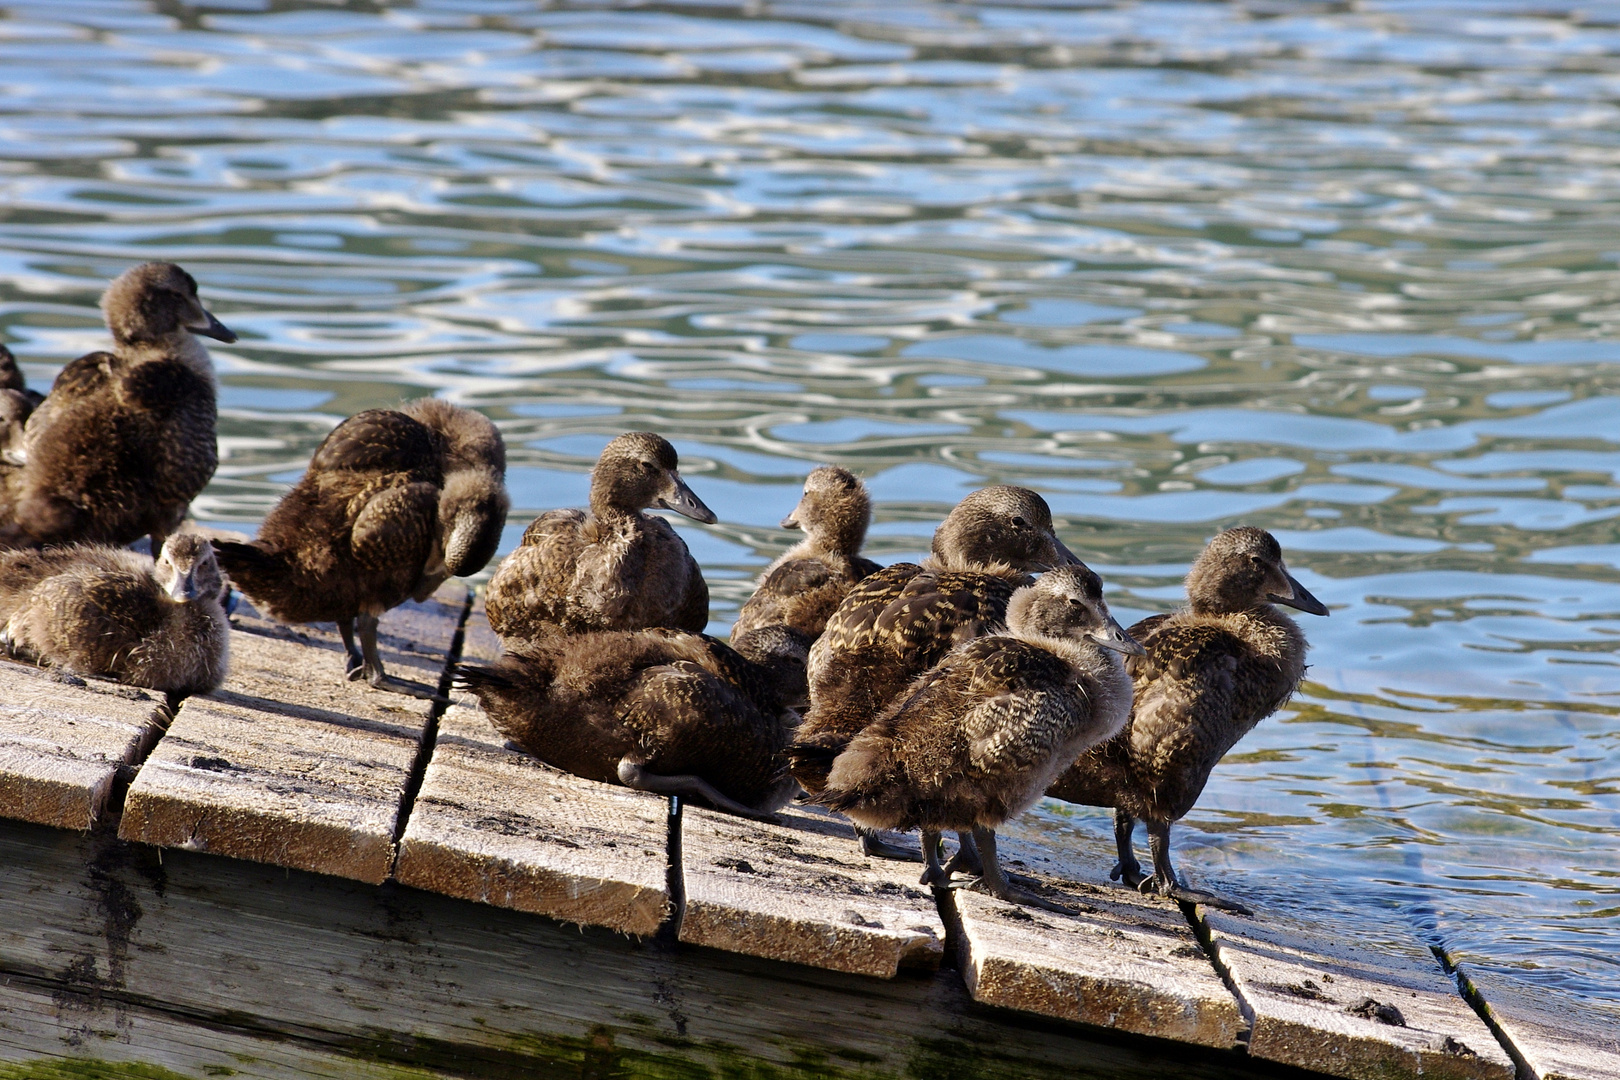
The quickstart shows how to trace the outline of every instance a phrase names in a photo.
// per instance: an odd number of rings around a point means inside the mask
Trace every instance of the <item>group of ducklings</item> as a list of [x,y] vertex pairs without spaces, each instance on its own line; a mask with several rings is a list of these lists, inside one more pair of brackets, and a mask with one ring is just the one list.
[[[645,511],[659,506],[709,524],[716,518],[680,477],[675,448],[656,434],[637,432],[609,442],[592,473],[589,509],[548,511],[536,520],[490,582],[485,605],[505,654],[494,664],[462,664],[458,676],[499,730],[522,749],[558,768],[595,780],[697,799],[733,813],[766,818],[797,794],[849,816],[866,855],[924,861],[923,883],[943,887],[977,884],[1003,900],[1068,911],[1014,883],[998,864],[995,829],[1046,795],[1116,809],[1117,879],[1145,891],[1242,910],[1242,904],[1182,884],[1169,857],[1169,826],[1191,809],[1216,762],[1252,727],[1287,701],[1304,672],[1305,637],[1276,604],[1324,615],[1328,611],[1288,570],[1276,540],[1261,529],[1236,528],[1217,535],[1188,574],[1188,608],[1123,629],[1109,613],[1100,579],[1062,544],[1045,500],[1024,487],[994,486],[971,493],[940,523],[925,561],[880,567],[860,554],[871,517],[870,497],[860,479],[836,465],[814,469],[784,527],[804,529],[806,538],[766,568],[736,620],[729,645],[707,636],[708,591],[697,566],[674,529]],[[1154,872],[1144,873],[1131,844],[1136,821],[1147,824]],[[881,839],[882,829],[921,831],[921,853]],[[947,863],[940,838],[955,832],[961,845]]]
[[[199,337],[234,342],[237,337],[201,305],[195,280],[176,264],[156,262],[133,267],[111,283],[101,302],[114,349],[87,354],[66,365],[45,397],[28,391],[12,355],[0,345],[0,643],[9,653],[76,675],[106,677],[179,696],[216,690],[228,670],[228,578],[267,613],[288,622],[336,622],[347,647],[349,676],[382,688],[432,697],[437,689],[387,677],[378,654],[377,617],[408,598],[425,598],[450,576],[476,572],[494,556],[507,511],[504,444],[494,425],[483,415],[431,398],[397,410],[370,410],[343,421],[323,441],[301,481],[276,505],[253,542],[214,541],[178,530],[191,502],[211,479],[218,464],[216,382],[211,358]],[[126,547],[149,537],[151,557]]]
[[[1259,528],[1236,528],[1217,534],[1187,574],[1187,607],[1123,629],[1109,613],[1100,579],[1061,543],[1045,500],[1026,488],[996,485],[971,493],[939,524],[925,560],[881,567],[861,555],[872,507],[861,479],[837,465],[815,468],[784,525],[806,538],[766,568],[725,643],[702,633],[709,620],[708,586],[684,542],[653,507],[711,524],[717,519],[681,477],[676,449],[656,433],[631,432],[609,442],[591,475],[590,507],[542,513],[489,581],[485,609],[504,650],[495,664],[462,664],[456,676],[503,734],[534,757],[585,778],[700,800],[729,812],[767,818],[797,794],[849,816],[866,855],[924,861],[923,883],[948,888],[974,883],[1010,902],[1069,910],[1014,883],[998,863],[995,829],[1045,796],[1114,809],[1118,859],[1111,876],[1149,893],[1242,910],[1242,904],[1182,884],[1170,859],[1170,826],[1191,809],[1219,758],[1291,696],[1304,672],[1305,636],[1277,604],[1324,616],[1329,612],[1288,570],[1276,539]],[[494,556],[508,510],[503,439],[487,417],[433,398],[352,416],[334,428],[251,542],[213,541],[177,528],[218,464],[213,363],[198,337],[236,340],[199,302],[195,280],[174,263],[146,263],[118,277],[101,303],[115,347],[68,363],[44,398],[27,390],[10,354],[0,345],[0,648],[55,667],[187,695],[217,688],[227,669],[226,577],[267,614],[286,622],[335,622],[345,643],[347,676],[381,689],[432,698],[437,689],[388,676],[378,653],[378,617],[409,598],[424,599],[449,577],[477,573]],[[1145,873],[1132,846],[1136,822],[1147,826],[1153,870]],[[881,829],[921,832],[921,852],[881,839]],[[960,844],[947,862],[941,838],[950,831]],[[126,547],[145,535],[155,559]]]

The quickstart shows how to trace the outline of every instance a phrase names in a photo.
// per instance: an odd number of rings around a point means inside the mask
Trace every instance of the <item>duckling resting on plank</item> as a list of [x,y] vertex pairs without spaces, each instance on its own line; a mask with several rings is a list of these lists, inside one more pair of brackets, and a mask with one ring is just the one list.
[[237,337],[200,305],[195,279],[174,263],[145,263],[126,271],[107,289],[101,304],[114,341],[114,352],[93,352],[68,363],[57,377],[47,398],[28,414],[20,440],[9,441],[0,472],[0,546],[23,547],[90,542],[123,545],[149,534],[152,552],[158,552],[216,469],[216,390],[212,360],[196,335],[232,342]]
[[[1326,617],[1328,609],[1288,572],[1277,540],[1262,529],[1241,526],[1216,535],[1186,577],[1188,608],[1175,614],[1152,616],[1129,630],[1146,652],[1129,664],[1134,680],[1134,705],[1128,725],[1112,739],[1089,750],[1051,785],[1047,794],[1066,801],[1114,808],[1118,861],[1110,876],[1143,891],[1248,914],[1246,906],[1211,893],[1186,887],[1177,876],[1170,854],[1170,826],[1193,808],[1215,765],[1245,734],[1287,702],[1304,674],[1307,643],[1301,628],[1272,605],[1281,604]],[[1154,874],[1144,874],[1133,850],[1132,835],[1138,819],[1147,823]]]
[[[904,563],[888,566],[858,583],[840,604],[810,652],[810,707],[790,755],[792,774],[813,795],[824,786],[832,758],[914,680],[946,656],[955,646],[1001,627],[1013,591],[1031,583],[1030,572],[1079,563],[1055,535],[1049,507],[1037,493],[1021,487],[995,486],[972,493],[953,509],[935,532],[931,554],[922,565]],[[856,829],[866,855],[917,860],[918,854],[888,843],[858,823]]]
[[717,519],[679,476],[677,451],[663,438],[650,432],[631,432],[613,439],[603,450],[591,477],[589,510],[559,509],[543,513],[526,529],[519,547],[505,558],[488,586],[486,606],[491,627],[504,641],[534,640],[551,634],[670,627],[700,633],[708,623],[709,592],[700,570],[681,538],[664,519],[643,513],[649,507],[663,507],[709,525]]
[[734,639],[734,649],[708,636],[667,629],[559,634],[520,643],[492,666],[462,665],[456,681],[476,694],[495,727],[524,750],[548,764],[584,778],[660,793],[697,798],[721,810],[751,817],[766,817],[789,800],[798,787],[785,773],[781,753],[799,719],[792,709],[804,702],[807,643],[795,630],[771,625]]
[[805,481],[803,495],[796,508],[781,523],[783,528],[804,530],[807,538],[777,559],[761,575],[756,590],[740,611],[731,633],[741,636],[758,627],[775,624],[791,626],[813,641],[821,634],[828,620],[854,585],[881,568],[859,554],[871,519],[870,500],[862,481],[846,469],[828,465],[813,470]]
[[971,831],[979,853],[984,888],[999,899],[1069,912],[1010,883],[996,860],[995,828],[1038,802],[1050,782],[1082,750],[1116,733],[1130,712],[1131,683],[1118,654],[1142,651],[1109,615],[1098,576],[1083,566],[1056,568],[1013,594],[1006,612],[1007,632],[963,643],[923,676],[831,759],[826,783],[815,799],[870,828],[921,829],[926,867],[922,884],[949,885],[939,854],[941,830]]
[[345,420],[324,439],[304,476],[267,516],[256,541],[219,543],[220,560],[234,583],[265,612],[287,623],[336,621],[346,647],[348,677],[382,689],[431,699],[437,689],[386,675],[378,649],[377,632],[380,615],[409,598],[425,601],[448,577],[476,573],[494,556],[508,508],[504,443],[494,424],[481,414],[429,397],[395,410],[368,410]]
[[222,580],[210,542],[192,533],[171,534],[157,560],[127,549],[104,546],[72,546],[0,553],[0,645],[10,654],[74,674],[101,677],[177,695],[211,692],[223,682],[227,671],[229,624],[220,602]]

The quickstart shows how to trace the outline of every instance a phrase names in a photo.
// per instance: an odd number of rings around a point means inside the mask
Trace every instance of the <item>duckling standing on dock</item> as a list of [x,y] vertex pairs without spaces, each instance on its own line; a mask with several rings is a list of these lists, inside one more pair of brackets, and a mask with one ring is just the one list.
[[220,542],[219,558],[234,583],[268,615],[288,623],[335,621],[344,640],[349,680],[365,679],[372,687],[431,699],[437,689],[386,675],[377,647],[379,616],[409,598],[424,601],[448,578],[478,572],[494,555],[509,506],[504,441],[493,423],[480,414],[434,398],[423,398],[398,410],[368,410],[343,421],[321,442],[306,473],[267,516],[254,542]]
[[789,627],[770,626],[734,638],[735,649],[706,636],[668,629],[557,634],[519,643],[493,666],[462,665],[457,682],[475,693],[496,728],[539,760],[584,778],[658,793],[698,798],[719,809],[749,817],[767,817],[791,798],[798,785],[785,776],[781,754],[798,721],[792,709],[805,701],[808,642]]
[[81,541],[124,545],[149,534],[154,553],[182,520],[191,501],[211,479],[216,467],[216,389],[212,361],[197,334],[232,343],[237,337],[200,305],[195,279],[173,263],[146,263],[126,271],[108,287],[101,304],[115,344],[114,352],[93,352],[69,363],[57,377],[48,396],[29,415],[19,445],[9,446],[0,468],[0,547],[32,547]]
[[871,519],[870,500],[862,481],[846,469],[824,464],[811,472],[805,481],[803,495],[796,508],[781,522],[782,528],[805,530],[806,538],[771,564],[761,575],[754,595],[743,605],[731,633],[739,636],[764,625],[789,625],[814,642],[833,613],[854,585],[881,568],[859,554]]
[[227,670],[229,626],[220,598],[223,582],[212,547],[206,539],[186,532],[170,535],[157,561],[128,549],[97,545],[0,552],[0,645],[10,654],[79,675],[95,676],[178,695],[211,692],[223,682]]
[[[1136,692],[1129,725],[1111,740],[1088,751],[1049,787],[1048,794],[1070,802],[1115,808],[1115,834],[1119,859],[1110,876],[1142,891],[1248,914],[1244,905],[1182,884],[1171,861],[1170,826],[1192,809],[1216,763],[1251,729],[1286,703],[1304,674],[1307,642],[1297,624],[1272,606],[1277,603],[1325,617],[1329,610],[1287,571],[1278,541],[1262,529],[1242,526],[1217,534],[1186,575],[1187,608],[1177,613],[1150,617],[1130,628],[1146,655],[1130,663]],[[1155,873],[1145,875],[1133,851],[1132,836],[1137,819],[1146,822]]]
[[[1001,627],[1013,591],[1031,583],[1030,573],[1080,562],[1056,537],[1048,505],[1037,493],[1021,487],[992,486],[973,493],[955,507],[935,532],[931,554],[922,565],[905,563],[888,566],[858,583],[835,611],[810,653],[810,707],[790,755],[792,773],[811,795],[824,787],[832,758],[918,676],[942,660],[955,646]],[[916,854],[885,842],[857,824],[865,854],[916,860]]]
[[975,840],[986,890],[1001,899],[1063,912],[1072,911],[1011,885],[998,865],[994,829],[1039,801],[1052,779],[1082,750],[1117,733],[1130,714],[1132,685],[1118,654],[1143,652],[1109,614],[1098,575],[1081,565],[1051,570],[1032,585],[1017,589],[1006,607],[1006,633],[978,638],[958,647],[914,684],[831,759],[827,782],[815,799],[869,828],[920,829],[926,866],[922,884],[949,886],[948,872],[939,860],[942,830],[970,831]]
[[526,529],[519,547],[505,558],[487,588],[486,605],[491,628],[504,640],[534,640],[551,634],[670,627],[699,633],[707,624],[709,594],[701,572],[681,538],[665,520],[642,512],[656,505],[709,525],[717,519],[679,476],[677,451],[663,438],[650,432],[631,432],[613,439],[603,450],[592,473],[589,510],[559,509],[543,513]]

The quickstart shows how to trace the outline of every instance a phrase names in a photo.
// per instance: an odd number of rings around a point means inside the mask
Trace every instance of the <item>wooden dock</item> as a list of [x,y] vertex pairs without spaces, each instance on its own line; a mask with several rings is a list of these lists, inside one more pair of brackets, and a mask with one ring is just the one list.
[[[914,866],[864,859],[840,818],[796,807],[766,825],[564,775],[508,748],[468,698],[436,706],[345,682],[336,634],[282,627],[243,610],[232,636],[232,674],[221,691],[171,707],[157,695],[0,664],[0,1079],[15,1077],[813,1077],[1287,1077],[1612,1080],[1620,1075],[1620,1034],[1539,1008],[1522,989],[1417,940],[1365,948],[1271,910],[1249,919],[1142,897],[1105,881],[1105,853],[1058,851],[1009,835],[1003,859],[1081,913],[1071,916],[1013,907],[975,892],[921,889]],[[492,655],[496,644],[465,592],[453,586],[382,621],[389,669],[447,688],[447,657]]]

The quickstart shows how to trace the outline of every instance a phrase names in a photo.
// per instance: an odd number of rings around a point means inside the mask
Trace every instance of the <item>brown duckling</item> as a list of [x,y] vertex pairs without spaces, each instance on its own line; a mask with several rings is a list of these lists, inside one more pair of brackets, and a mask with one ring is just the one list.
[[43,395],[29,389],[14,355],[6,346],[0,344],[0,459],[19,465],[23,459],[22,438],[27,419],[43,399]]
[[[854,586],[830,619],[810,655],[810,707],[791,754],[793,774],[812,795],[824,786],[831,759],[826,752],[838,752],[917,677],[943,659],[955,646],[1001,627],[1013,591],[1031,583],[1030,573],[1079,562],[1055,534],[1049,507],[1039,494],[1021,487],[992,486],[973,493],[955,507],[935,532],[930,556],[921,564],[892,564]],[[863,850],[870,855],[914,860],[915,854],[887,843],[858,825]]]
[[871,519],[871,501],[861,480],[844,468],[827,465],[813,470],[805,481],[803,496],[795,509],[781,522],[782,528],[805,530],[806,538],[766,568],[752,597],[742,607],[731,633],[743,635],[758,627],[775,624],[791,626],[814,642],[853,585],[881,568],[859,554]]
[[336,621],[346,647],[348,677],[385,690],[432,698],[437,689],[387,676],[377,648],[379,616],[409,598],[424,600],[449,577],[477,573],[495,554],[510,502],[505,487],[505,445],[489,418],[438,399],[425,397],[396,410],[368,410],[343,421],[321,442],[306,473],[267,516],[254,542],[220,542],[219,558],[234,583],[267,614],[288,623]]
[[149,534],[154,553],[181,521],[191,501],[211,479],[216,467],[216,389],[212,362],[197,334],[232,343],[237,337],[200,305],[195,279],[173,263],[146,263],[128,270],[112,283],[101,301],[115,351],[91,353],[69,363],[56,378],[49,395],[28,417],[20,445],[9,448],[0,476],[0,545],[23,548],[77,542],[124,545]]
[[1131,681],[1118,654],[1142,651],[1109,614],[1098,575],[1081,565],[1052,570],[1014,593],[1006,610],[1006,633],[967,641],[917,680],[831,760],[827,783],[815,800],[844,813],[867,828],[921,829],[926,867],[921,883],[944,886],[951,883],[939,857],[941,831],[972,832],[981,862],[983,884],[992,895],[1014,902],[1069,912],[1010,884],[996,857],[995,828],[1038,802],[1051,780],[1083,749],[1110,737],[1124,725],[1131,708]]
[[[1170,827],[1193,807],[1215,765],[1245,734],[1287,702],[1304,674],[1307,643],[1301,628],[1272,605],[1281,604],[1326,617],[1328,609],[1288,572],[1278,542],[1265,530],[1243,526],[1217,534],[1186,575],[1187,608],[1177,613],[1150,617],[1130,628],[1146,654],[1129,665],[1134,679],[1134,707],[1128,725],[1117,736],[1082,755],[1048,790],[1049,795],[1071,802],[1114,808],[1118,861],[1110,876],[1147,892],[1247,913],[1245,906],[1210,893],[1188,888],[1179,880],[1170,857]],[[1145,875],[1133,851],[1132,836],[1137,819],[1146,822],[1155,872]]]
[[734,639],[735,649],[707,636],[668,629],[557,634],[521,642],[492,666],[462,665],[457,683],[475,692],[495,727],[527,752],[553,766],[585,778],[663,794],[698,798],[720,810],[762,818],[786,803],[798,786],[785,775],[781,754],[798,720],[792,709],[805,701],[808,642],[789,627],[771,626]]
[[698,565],[674,529],[661,518],[644,514],[645,508],[660,507],[710,525],[716,518],[679,476],[677,451],[663,438],[650,432],[631,432],[615,438],[604,448],[592,473],[589,510],[559,509],[543,513],[526,529],[519,547],[505,558],[487,588],[486,605],[491,627],[504,640],[536,639],[550,634],[671,627],[699,633],[708,623],[708,589]]
[[107,546],[76,546],[0,553],[0,646],[11,654],[80,675],[103,677],[176,695],[210,692],[222,684],[227,670],[229,627],[220,599],[223,581],[209,541],[187,532],[170,535],[156,561],[135,551]]

